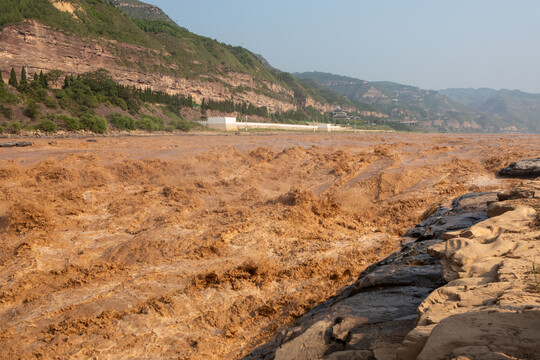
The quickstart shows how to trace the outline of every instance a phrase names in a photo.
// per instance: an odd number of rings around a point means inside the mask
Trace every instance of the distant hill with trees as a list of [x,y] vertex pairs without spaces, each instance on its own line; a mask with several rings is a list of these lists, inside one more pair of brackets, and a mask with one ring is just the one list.
[[502,132],[506,131],[529,132],[540,132],[540,94],[530,94],[519,91],[482,89],[451,89],[439,91],[427,90],[391,82],[370,82],[360,79],[320,72],[293,73],[299,81],[313,81],[334,92],[345,96],[350,99],[370,104],[374,108],[388,114],[390,121],[415,124],[422,129],[444,131],[465,131]]
[[495,124],[500,128],[509,127],[513,126],[519,129],[525,129],[531,132],[540,132],[540,94],[533,94],[524,92],[517,90],[496,90],[485,88],[476,89],[466,88],[439,90],[441,94],[456,102],[472,108],[482,113],[484,115],[477,120],[484,126]]

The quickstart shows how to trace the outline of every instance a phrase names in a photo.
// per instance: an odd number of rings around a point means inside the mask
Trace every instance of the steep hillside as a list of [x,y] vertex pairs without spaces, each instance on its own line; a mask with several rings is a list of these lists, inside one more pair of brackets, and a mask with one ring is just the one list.
[[491,125],[509,129],[524,130],[532,132],[540,132],[540,94],[532,94],[523,92],[516,90],[496,90],[483,88],[481,89],[472,89],[448,89],[439,91],[440,93],[457,102],[475,109],[485,115],[478,120],[482,125],[487,126]]
[[390,120],[409,123],[415,123],[424,128],[442,130],[479,130],[480,126],[476,120],[481,116],[476,111],[454,102],[434,91],[423,90],[419,88],[390,82],[368,82],[363,80],[321,72],[309,72],[305,73],[294,73],[295,78],[303,80],[308,79],[314,80],[326,88],[354,100],[364,102],[389,115]]
[[174,23],[159,8],[136,1],[114,1],[118,8],[108,1],[96,0],[45,1],[41,0],[5,0],[0,5],[0,65],[4,78],[8,77],[10,68],[19,69],[27,64],[30,73],[57,70],[72,74],[80,74],[104,68],[110,71],[113,79],[124,85],[148,88],[173,94],[191,95],[198,104],[203,99],[217,101],[229,100],[267,107],[270,112],[285,112],[311,106],[319,112],[325,112],[336,106],[329,103],[313,89],[308,89],[291,77],[283,76],[266,68],[253,53],[243,48],[230,46],[192,33]]
[[[108,69],[116,80],[125,85],[147,87],[171,93],[191,94],[199,104],[203,99],[224,100],[233,97],[239,101],[245,101],[259,106],[265,105],[272,109],[295,109],[292,92],[262,66],[250,52],[241,48],[234,48],[191,33],[175,25],[159,21],[130,19],[107,1],[92,1],[80,0],[62,3],[33,0],[25,0],[22,4],[9,0],[0,18],[0,68],[6,73],[12,67],[18,68],[27,64],[31,72],[42,70],[46,72],[56,69],[78,74],[103,68]],[[31,4],[25,8],[24,3]]]

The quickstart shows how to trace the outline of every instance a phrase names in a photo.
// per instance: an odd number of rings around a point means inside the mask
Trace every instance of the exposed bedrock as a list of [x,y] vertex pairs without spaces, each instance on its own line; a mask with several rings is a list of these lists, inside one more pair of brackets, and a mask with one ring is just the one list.
[[500,170],[499,174],[502,176],[509,177],[535,178],[540,176],[540,156],[539,158],[529,159],[519,161],[511,164],[507,167]]
[[246,359],[398,359],[402,360],[469,359],[540,359],[540,276],[536,277],[540,259],[540,234],[538,210],[540,206],[540,183],[531,181],[520,187],[504,193],[472,193],[455,199],[450,207],[440,207],[428,219],[406,233],[404,242],[409,242],[400,251],[366,269],[355,283],[341,293],[302,317],[294,327],[281,332],[275,340],[254,350]]
[[20,147],[26,147],[34,145],[30,142],[24,141],[19,141],[17,142],[0,142],[0,148]]

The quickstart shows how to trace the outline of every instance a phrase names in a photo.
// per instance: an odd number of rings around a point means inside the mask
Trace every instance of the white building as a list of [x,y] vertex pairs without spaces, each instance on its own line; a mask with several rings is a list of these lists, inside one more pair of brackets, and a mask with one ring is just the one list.
[[201,122],[202,124],[207,126],[210,128],[225,131],[236,131],[237,129],[236,117],[210,117],[205,121]]

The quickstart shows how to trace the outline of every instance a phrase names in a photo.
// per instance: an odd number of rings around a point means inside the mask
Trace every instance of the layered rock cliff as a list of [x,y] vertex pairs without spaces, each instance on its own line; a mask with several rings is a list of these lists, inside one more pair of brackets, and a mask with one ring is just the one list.
[[[173,94],[191,95],[198,103],[204,98],[214,100],[228,100],[232,98],[239,102],[245,101],[256,106],[267,106],[270,111],[284,111],[295,109],[292,90],[272,81],[257,81],[248,74],[228,72],[226,76],[220,76],[217,81],[207,81],[203,78],[188,78],[152,71],[155,65],[165,67],[170,66],[162,60],[162,56],[168,53],[164,50],[149,49],[141,46],[108,40],[98,40],[83,38],[45,26],[35,21],[27,21],[6,27],[0,32],[0,66],[6,79],[9,75],[8,71],[12,68],[19,69],[27,64],[30,73],[42,71],[61,70],[67,73],[78,74],[104,68],[110,71],[114,79],[123,84],[142,88],[149,87],[157,91],[163,91]],[[313,101],[314,105],[324,111],[328,106]],[[261,88],[272,91],[272,97],[262,93]]]

